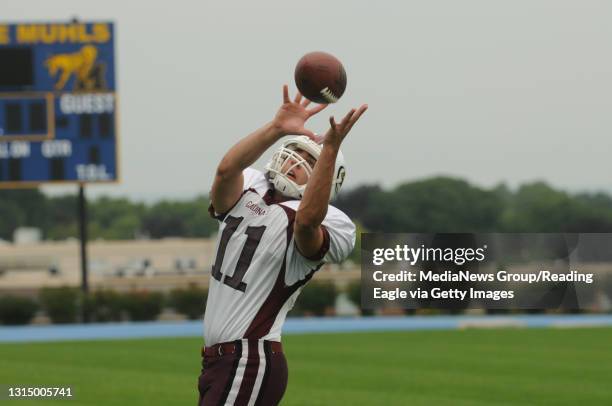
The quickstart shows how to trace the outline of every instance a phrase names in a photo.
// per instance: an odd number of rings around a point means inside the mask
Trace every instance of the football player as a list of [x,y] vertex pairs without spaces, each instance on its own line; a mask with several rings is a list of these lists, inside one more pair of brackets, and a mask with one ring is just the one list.
[[[302,288],[325,262],[341,262],[351,253],[355,242],[355,226],[347,216],[328,203],[338,192],[344,180],[346,169],[340,146],[353,126],[367,109],[367,104],[352,110],[338,123],[331,116],[329,130],[320,139],[304,126],[307,120],[324,109],[326,104],[308,108],[310,102],[298,94],[291,102],[286,84],[283,88],[283,103],[272,121],[241,140],[226,153],[218,166],[212,187],[210,212],[220,223],[215,261],[212,269],[204,323],[203,367],[198,384],[200,405],[278,405],[285,391],[287,382],[287,365],[281,344],[281,330],[287,313],[292,307]],[[288,135],[294,136],[285,140],[262,172],[249,167],[275,142]]]

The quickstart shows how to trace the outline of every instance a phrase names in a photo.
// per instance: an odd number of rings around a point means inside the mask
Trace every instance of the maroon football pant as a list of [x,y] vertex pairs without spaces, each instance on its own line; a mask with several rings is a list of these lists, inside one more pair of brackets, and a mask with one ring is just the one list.
[[271,406],[278,405],[283,396],[287,385],[288,373],[286,358],[282,352],[275,352],[270,342],[262,340],[244,340],[234,341],[234,350],[225,352],[223,348],[214,354],[204,355],[202,364],[203,368],[198,382],[199,396],[198,406],[216,406],[227,405],[246,406],[250,405],[259,406]]

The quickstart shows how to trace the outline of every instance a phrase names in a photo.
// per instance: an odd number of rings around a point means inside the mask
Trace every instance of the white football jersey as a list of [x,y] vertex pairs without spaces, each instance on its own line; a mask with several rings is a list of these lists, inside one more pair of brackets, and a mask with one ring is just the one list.
[[215,260],[211,275],[204,321],[204,338],[207,346],[240,339],[260,339],[280,341],[282,327],[287,313],[292,308],[301,289],[325,262],[341,262],[352,252],[355,242],[355,225],[340,209],[330,206],[322,225],[325,231],[325,241],[321,251],[316,257],[306,258],[298,252],[293,236],[293,223],[300,200],[291,200],[280,203],[272,203],[271,186],[260,171],[249,168],[244,171],[244,191],[238,202],[226,213],[220,214],[211,209],[211,214],[220,221]]

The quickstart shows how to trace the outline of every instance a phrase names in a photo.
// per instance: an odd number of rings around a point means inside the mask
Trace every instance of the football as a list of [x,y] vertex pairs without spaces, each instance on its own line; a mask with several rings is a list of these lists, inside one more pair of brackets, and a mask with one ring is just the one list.
[[312,52],[303,56],[298,62],[295,69],[295,79],[296,85],[303,96],[315,103],[326,104],[337,102],[343,94],[346,88],[347,78],[345,70],[342,64],[337,58],[330,54],[323,52]]

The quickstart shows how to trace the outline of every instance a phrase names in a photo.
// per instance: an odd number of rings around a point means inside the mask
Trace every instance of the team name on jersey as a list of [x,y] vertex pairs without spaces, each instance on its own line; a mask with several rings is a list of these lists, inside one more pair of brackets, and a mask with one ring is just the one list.
[[264,215],[266,214],[266,210],[257,205],[258,204],[252,201],[248,201],[246,204],[246,208],[248,208],[253,214],[258,215]]

